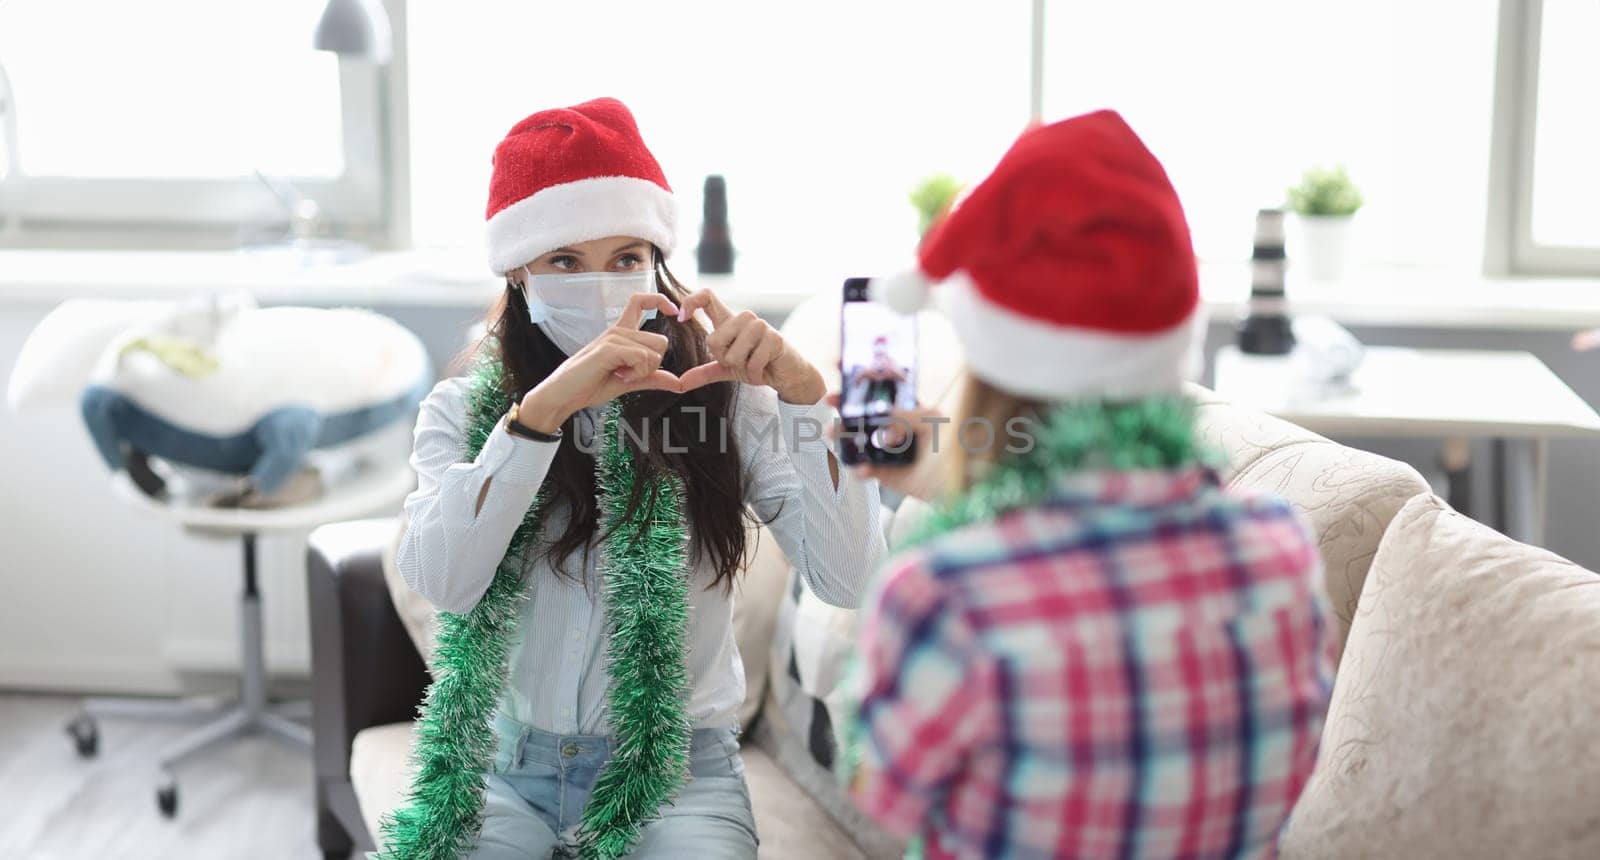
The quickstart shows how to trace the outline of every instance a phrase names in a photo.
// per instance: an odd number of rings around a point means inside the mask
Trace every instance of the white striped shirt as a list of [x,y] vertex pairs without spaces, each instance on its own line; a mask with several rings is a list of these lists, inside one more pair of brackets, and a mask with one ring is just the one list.
[[[515,530],[543,480],[559,444],[515,437],[501,429],[492,432],[475,461],[463,460],[466,378],[442,380],[421,405],[411,462],[418,475],[418,488],[404,500],[407,524],[395,561],[407,584],[441,610],[468,613],[488,587]],[[828,444],[820,432],[833,420],[827,404],[783,404],[767,386],[737,385],[731,434],[737,434],[747,505],[763,520],[806,584],[823,601],[840,607],[858,607],[865,583],[884,555],[877,481],[860,481],[841,466],[837,489],[830,474]],[[510,717],[544,730],[564,734],[606,734],[606,626],[596,566],[595,543],[567,558],[559,577],[542,558],[530,570],[531,597],[511,651],[510,680],[501,707]],[[746,681],[732,630],[732,599],[721,586],[706,588],[715,573],[707,560],[698,559],[691,576],[687,666],[691,689],[688,711],[697,728],[734,726]],[[564,509],[546,512],[544,534],[560,534],[567,519]],[[493,477],[480,511],[473,513],[484,482]]]

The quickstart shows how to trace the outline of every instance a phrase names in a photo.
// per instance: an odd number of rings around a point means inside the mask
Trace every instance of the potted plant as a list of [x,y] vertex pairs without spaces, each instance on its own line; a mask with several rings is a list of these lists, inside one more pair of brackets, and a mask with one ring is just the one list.
[[917,184],[909,193],[909,199],[918,214],[918,223],[919,235],[925,235],[934,224],[947,213],[962,189],[962,184],[949,174],[939,173],[927,177]]
[[1349,236],[1353,217],[1364,203],[1362,195],[1349,176],[1343,165],[1330,168],[1314,167],[1306,171],[1298,184],[1287,190],[1289,208],[1296,213],[1300,228],[1299,247],[1291,247],[1291,260],[1304,266],[1307,277],[1313,281],[1337,281],[1343,277],[1348,257]]

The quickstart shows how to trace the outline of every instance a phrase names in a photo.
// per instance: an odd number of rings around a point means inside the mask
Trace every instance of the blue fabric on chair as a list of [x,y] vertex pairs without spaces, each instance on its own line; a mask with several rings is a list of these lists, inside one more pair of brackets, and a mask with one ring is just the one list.
[[269,411],[244,432],[225,436],[208,435],[184,428],[150,412],[125,395],[101,385],[88,385],[81,398],[82,415],[99,453],[112,470],[127,468],[125,445],[146,454],[175,462],[226,473],[248,475],[260,492],[271,493],[301,466],[308,451],[347,442],[411,416],[432,385],[431,373],[401,395],[382,402],[326,415],[303,405],[287,405]]

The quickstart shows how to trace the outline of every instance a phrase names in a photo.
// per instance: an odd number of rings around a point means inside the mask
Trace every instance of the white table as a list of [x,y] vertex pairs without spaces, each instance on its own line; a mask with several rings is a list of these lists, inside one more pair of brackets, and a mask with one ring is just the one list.
[[1370,346],[1347,388],[1311,392],[1290,382],[1288,359],[1243,355],[1232,345],[1219,349],[1215,361],[1215,391],[1229,401],[1254,408],[1328,436],[1422,437],[1449,440],[1492,439],[1505,447],[1506,532],[1515,539],[1538,545],[1543,537],[1547,440],[1554,438],[1600,438],[1600,415],[1533,354],[1517,351],[1425,350]]
[[256,538],[263,533],[306,531],[328,523],[396,510],[415,484],[414,472],[403,459],[380,468],[372,468],[328,489],[322,496],[303,504],[269,509],[221,508],[165,503],[142,492],[123,470],[112,475],[113,493],[133,507],[190,532],[241,537],[243,546],[243,586],[240,599],[240,689],[237,701],[219,703],[208,699],[161,701],[99,697],[84,700],[82,710],[68,727],[81,755],[94,756],[98,747],[97,717],[151,718],[181,721],[204,719],[204,724],[158,753],[156,761],[161,775],[157,788],[158,808],[169,817],[177,813],[177,786],[174,771],[179,763],[235,736],[262,731],[300,749],[310,748],[311,732],[294,718],[310,715],[306,702],[268,703],[259,585],[257,575]]

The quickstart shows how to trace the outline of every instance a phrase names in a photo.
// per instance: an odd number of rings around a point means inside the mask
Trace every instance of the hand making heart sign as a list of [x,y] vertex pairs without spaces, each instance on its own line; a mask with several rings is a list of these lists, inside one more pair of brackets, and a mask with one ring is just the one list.
[[[771,386],[785,402],[809,404],[821,400],[826,388],[820,372],[784,339],[772,326],[749,310],[734,313],[708,288],[690,294],[679,308],[661,293],[633,294],[618,321],[568,359],[525,395],[518,409],[519,420],[541,432],[554,433],[577,410],[604,403],[624,393],[641,390],[661,390],[682,393],[716,382],[729,381]],[[647,308],[676,316],[680,322],[691,321],[699,310],[712,324],[706,342],[712,361],[687,370],[681,377],[659,367],[670,343],[665,335],[639,330],[641,317]]]
[[683,392],[716,381],[728,380],[772,387],[785,402],[812,405],[825,395],[825,384],[820,372],[771,325],[748,309],[734,314],[710,289],[701,289],[686,297],[678,314],[680,322],[692,319],[696,311],[703,311],[712,326],[706,342],[712,361],[689,370],[682,376]]

